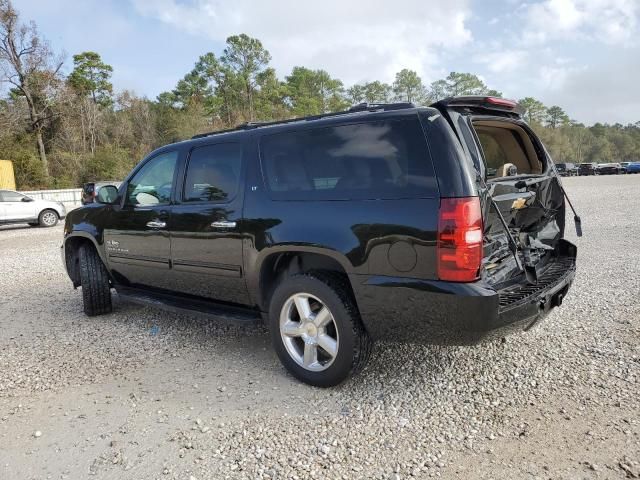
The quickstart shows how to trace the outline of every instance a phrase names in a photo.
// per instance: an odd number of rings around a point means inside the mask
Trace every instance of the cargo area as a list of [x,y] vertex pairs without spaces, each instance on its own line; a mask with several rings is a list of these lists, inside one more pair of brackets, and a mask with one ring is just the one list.
[[509,119],[476,117],[472,122],[484,154],[486,173],[486,186],[483,205],[484,233],[484,248],[482,266],[482,277],[490,284],[497,288],[503,288],[515,282],[535,285],[544,273],[548,264],[558,260],[563,254],[559,248],[559,242],[563,236],[565,225],[565,201],[559,178],[552,169],[547,168],[547,157],[542,146],[527,127]]

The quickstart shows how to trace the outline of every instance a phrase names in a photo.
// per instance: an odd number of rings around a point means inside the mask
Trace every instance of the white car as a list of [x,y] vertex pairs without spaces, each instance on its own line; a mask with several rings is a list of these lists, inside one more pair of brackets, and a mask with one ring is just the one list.
[[14,191],[6,190],[0,190],[0,225],[27,223],[31,226],[53,227],[57,224],[59,220],[64,218],[66,214],[66,209],[62,203],[53,201],[35,199],[23,194]]

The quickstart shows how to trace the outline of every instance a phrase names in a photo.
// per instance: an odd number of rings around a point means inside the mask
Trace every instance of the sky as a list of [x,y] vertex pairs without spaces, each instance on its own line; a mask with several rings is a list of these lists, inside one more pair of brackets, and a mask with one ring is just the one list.
[[640,0],[548,0],[530,1],[508,0],[340,0],[82,0],[12,0],[24,20],[34,20],[55,51],[66,53],[66,72],[72,69],[72,55],[84,51],[97,51],[114,68],[113,81],[116,90],[128,89],[151,98],[170,89],[191,69],[199,56],[207,52],[222,53],[227,36],[242,33],[258,38],[272,55],[272,65],[282,79],[297,65],[324,69],[348,85],[376,79],[392,83],[395,73],[405,67],[417,71],[425,84],[444,77],[451,71],[471,72],[482,78],[488,86],[511,98],[535,97],[547,105],[559,105],[574,119],[588,125],[598,122],[627,124],[640,121]]

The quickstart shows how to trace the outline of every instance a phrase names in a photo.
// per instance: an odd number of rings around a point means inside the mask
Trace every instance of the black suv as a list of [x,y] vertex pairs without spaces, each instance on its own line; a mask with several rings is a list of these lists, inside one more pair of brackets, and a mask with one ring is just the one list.
[[556,168],[558,172],[561,176],[577,176],[578,172],[578,167],[573,163],[557,163]]
[[233,130],[202,135],[155,150],[134,169],[119,188],[102,187],[97,202],[70,212],[66,219],[62,257],[74,287],[82,287],[85,314],[94,315],[111,312],[111,287],[124,296],[246,319],[264,318],[269,327],[275,349],[285,367],[298,379],[317,386],[334,386],[365,365],[375,339],[464,345],[514,329],[528,329],[562,301],[575,275],[576,247],[565,240],[565,193],[551,160],[535,133],[521,120],[517,103],[493,97],[456,97],[420,109],[411,104],[358,105],[348,111],[279,122],[244,124]]
[[594,162],[589,162],[587,163],[580,163],[578,166],[578,175],[581,176],[597,175],[598,171],[598,164]]

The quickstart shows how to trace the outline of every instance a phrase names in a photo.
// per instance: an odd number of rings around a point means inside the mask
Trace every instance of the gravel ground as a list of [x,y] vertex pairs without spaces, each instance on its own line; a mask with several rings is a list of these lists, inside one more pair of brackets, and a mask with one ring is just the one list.
[[365,372],[339,387],[325,391],[300,384],[286,374],[271,349],[265,329],[255,325],[231,325],[203,316],[169,313],[116,300],[113,314],[92,319],[82,315],[80,291],[74,291],[62,268],[58,251],[63,229],[0,228],[0,479],[86,478],[145,479],[274,478],[390,479],[411,478],[640,478],[640,301],[640,257],[638,252],[640,197],[640,176],[568,178],[564,183],[582,215],[585,237],[575,240],[579,249],[578,277],[565,303],[533,331],[473,347],[435,347],[379,343]]

